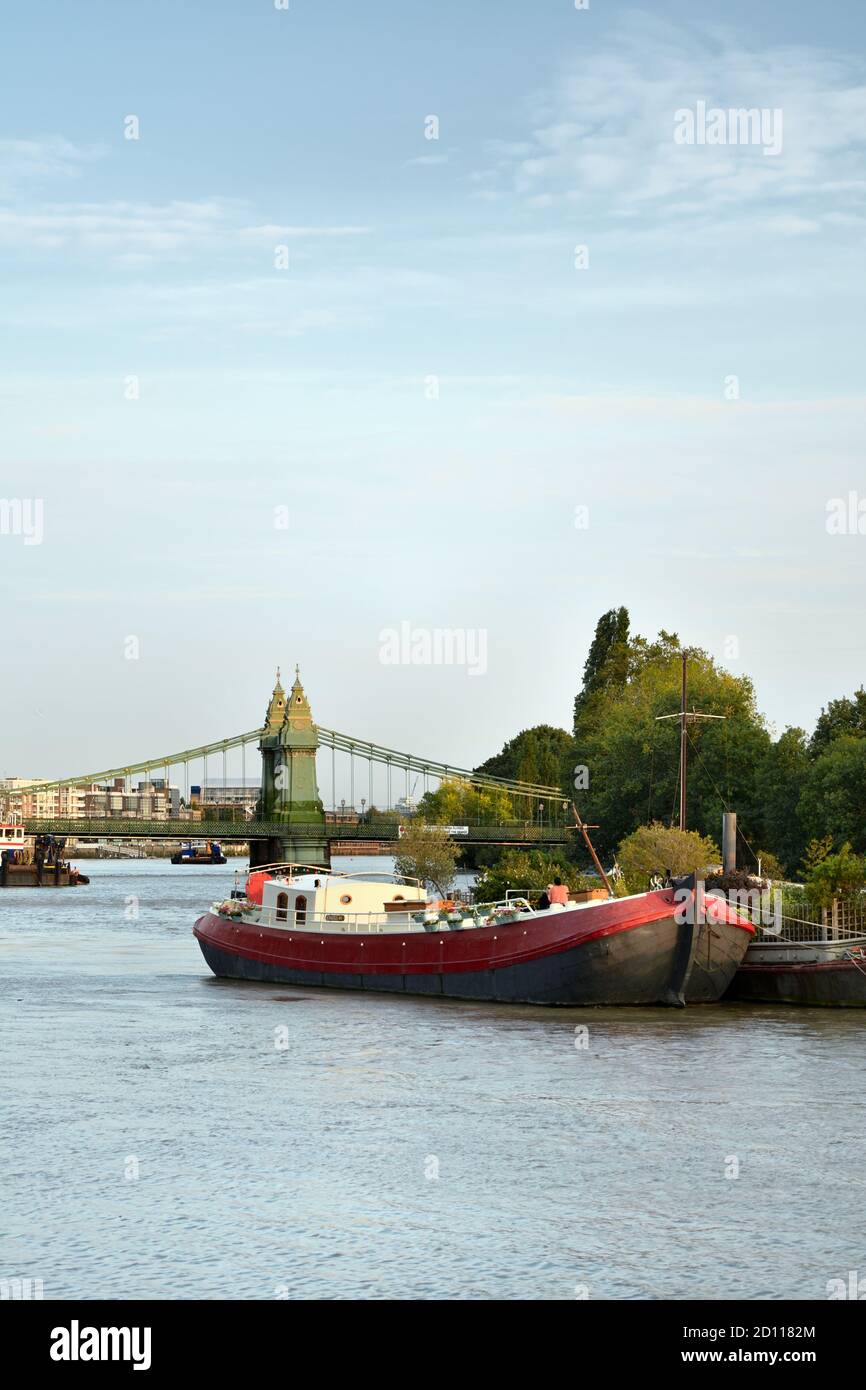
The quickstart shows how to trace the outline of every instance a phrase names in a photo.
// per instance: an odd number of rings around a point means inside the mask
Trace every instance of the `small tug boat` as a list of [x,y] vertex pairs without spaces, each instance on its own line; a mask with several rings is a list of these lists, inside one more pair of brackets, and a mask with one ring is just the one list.
[[256,868],[248,877],[246,889],[215,905],[195,922],[194,932],[208,966],[219,977],[299,986],[308,985],[488,1001],[552,1005],[681,1005],[717,1001],[728,988],[755,930],[723,897],[705,896],[696,912],[694,887],[679,885],[620,898],[603,894],[538,910],[521,896],[483,905],[444,907],[428,903],[421,882],[390,874],[347,874],[298,863]]
[[206,847],[193,846],[191,840],[183,843],[180,850],[171,856],[170,863],[191,865],[212,864],[222,865],[227,863],[227,858],[222,854],[220,842],[214,841],[207,841]]
[[26,837],[22,822],[14,819],[0,824],[0,888],[25,887],[52,887],[85,886],[90,880],[61,857],[66,844],[66,838],[43,834],[32,838]]

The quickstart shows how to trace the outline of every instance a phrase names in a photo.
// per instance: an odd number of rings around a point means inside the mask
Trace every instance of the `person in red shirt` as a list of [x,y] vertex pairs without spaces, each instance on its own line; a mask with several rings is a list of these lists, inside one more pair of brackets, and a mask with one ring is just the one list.
[[569,899],[569,890],[567,886],[562,884],[561,878],[556,877],[552,884],[548,885],[547,891],[550,903],[568,904]]

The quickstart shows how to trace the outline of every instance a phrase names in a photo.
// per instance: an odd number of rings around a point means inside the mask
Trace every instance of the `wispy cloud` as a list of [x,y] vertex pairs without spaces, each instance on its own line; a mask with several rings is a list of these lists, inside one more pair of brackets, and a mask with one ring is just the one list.
[[735,419],[739,416],[800,416],[829,415],[837,419],[853,414],[859,416],[866,412],[866,396],[838,397],[792,401],[783,399],[756,401],[739,400],[732,402],[719,397],[661,394],[649,396],[637,396],[611,392],[603,395],[558,394],[539,397],[529,404],[582,416],[615,418],[638,416],[654,419],[680,420],[691,417],[718,416]]
[[366,236],[371,231],[370,227],[350,225],[322,226],[302,226],[287,224],[265,224],[261,225],[241,228],[238,234],[241,238],[261,239],[267,241],[277,240],[281,238],[288,240],[299,239],[307,240],[340,237]]
[[[671,200],[693,200],[693,213],[725,215],[729,208],[767,200],[817,206],[831,189],[837,202],[843,198],[860,205],[866,193],[866,64],[850,57],[791,47],[750,50],[733,33],[715,28],[673,26],[642,13],[631,13],[616,27],[604,49],[586,49],[563,63],[552,88],[532,103],[533,130],[531,141],[489,143],[494,187],[509,190],[528,203],[539,198],[564,205],[580,202],[581,208],[602,207],[621,219],[668,212]],[[782,110],[784,137],[780,155],[768,159],[759,145],[680,145],[673,138],[676,111],[694,108],[699,100],[711,107]],[[789,222],[787,231],[805,232],[813,217]]]
[[449,162],[449,154],[443,153],[431,154],[410,158],[405,161],[406,167],[417,166],[434,166],[443,165]]
[[160,203],[122,201],[92,202],[62,202],[0,207],[0,244],[11,247],[72,250],[87,255],[99,255],[130,264],[156,259],[190,258],[203,248],[229,251],[286,241],[309,242],[328,239],[364,236],[370,228],[352,225],[297,225],[270,223],[249,226],[249,209],[233,200],[211,198],[194,201],[176,200]]
[[77,178],[85,166],[103,155],[104,150],[97,146],[79,146],[58,135],[25,139],[0,138],[0,197],[7,197],[21,189],[25,190],[41,184]]

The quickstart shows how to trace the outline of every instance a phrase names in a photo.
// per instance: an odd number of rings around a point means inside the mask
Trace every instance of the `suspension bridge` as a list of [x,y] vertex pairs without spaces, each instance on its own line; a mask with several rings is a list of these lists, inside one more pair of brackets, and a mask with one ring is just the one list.
[[[422,784],[425,793],[454,780],[479,791],[478,806],[484,808],[484,793],[500,793],[474,820],[451,829],[460,843],[476,845],[523,845],[562,844],[574,836],[569,805],[560,787],[487,775],[343,734],[315,723],[298,671],[287,695],[278,676],[262,727],[197,747],[29,786],[30,799],[66,788],[121,786],[131,791],[133,777],[142,776],[146,786],[164,788],[170,811],[162,816],[90,814],[25,816],[25,832],[102,838],[222,839],[249,842],[252,863],[286,860],[328,864],[333,843],[383,846],[397,843],[416,789]],[[261,775],[252,819],[242,806],[214,805],[220,789],[229,786],[229,767],[245,788],[248,754],[261,757]],[[175,775],[179,814],[173,814],[169,795]],[[320,780],[330,792],[330,813],[320,793]],[[349,793],[338,800],[338,759],[340,763],[340,789]],[[221,780],[212,782],[214,765],[222,769]]]

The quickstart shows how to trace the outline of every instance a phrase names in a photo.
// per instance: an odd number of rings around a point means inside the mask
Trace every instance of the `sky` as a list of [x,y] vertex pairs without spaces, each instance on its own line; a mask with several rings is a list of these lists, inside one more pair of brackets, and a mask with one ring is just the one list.
[[[860,686],[866,669],[861,613],[866,561],[863,316],[866,209],[866,14],[846,0],[730,0],[726,3],[541,0],[387,0],[193,1],[132,6],[86,0],[74,6],[17,6],[5,14],[0,89],[0,507],[0,580],[3,603],[0,775],[55,777],[163,754],[260,725],[275,673],[299,665],[315,716],[324,726],[459,765],[474,766],[522,728],[544,722],[566,727],[596,619],[624,603],[638,632],[672,631],[752,680],[771,727],[812,726],[823,704]],[[756,107],[777,124],[782,143],[679,143],[676,113]],[[435,646],[440,632],[459,634],[449,662]]]

